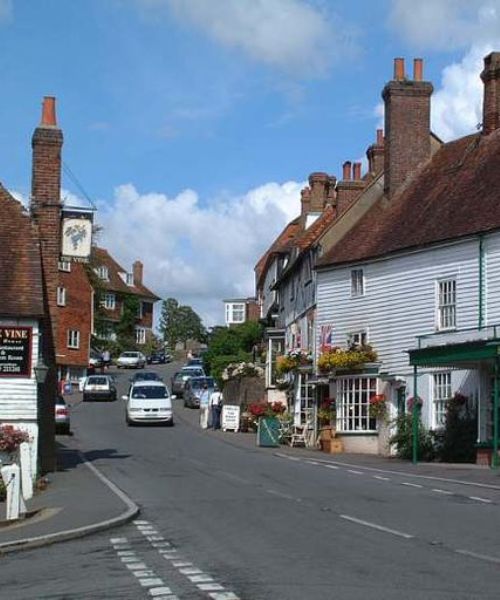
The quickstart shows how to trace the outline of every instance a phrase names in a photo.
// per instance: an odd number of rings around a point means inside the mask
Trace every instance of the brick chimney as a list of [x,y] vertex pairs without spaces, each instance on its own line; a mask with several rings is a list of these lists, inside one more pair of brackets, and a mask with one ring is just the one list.
[[342,214],[359,196],[366,186],[366,182],[361,179],[361,162],[356,162],[352,163],[346,160],[343,164],[343,179],[337,183],[337,196],[336,203],[338,215]]
[[133,263],[133,277],[134,285],[137,286],[142,285],[143,281],[143,263],[138,260]]
[[384,168],[384,137],[382,129],[377,129],[376,138],[376,142],[368,147],[366,154],[368,161],[368,170],[371,175],[374,176],[380,173]]
[[402,184],[412,175],[420,164],[431,156],[430,123],[430,100],[433,90],[432,84],[423,80],[423,59],[414,59],[414,71],[412,80],[406,79],[404,58],[395,58],[394,63],[394,79],[385,85],[382,95],[385,105],[385,127],[384,180],[386,194],[390,199]]
[[481,78],[484,84],[483,111],[483,134],[487,135],[496,129],[500,127],[500,52],[492,52],[484,58],[484,69],[481,74]]
[[319,172],[315,172],[309,175],[309,186],[311,190],[310,199],[310,211],[318,213],[323,211],[326,205],[327,201],[330,183],[330,178],[327,173]]
[[54,97],[45,97],[43,101],[41,122],[34,132],[32,138],[32,186],[30,206],[32,217],[37,226],[40,245],[44,292],[45,318],[40,322],[41,334],[41,353],[49,368],[45,383],[41,387],[38,412],[39,434],[39,448],[40,466],[43,472],[54,470],[55,466],[54,425],[54,402],[57,392],[57,376],[55,352],[58,324],[57,292],[59,273],[61,208],[60,192],[61,184],[61,150],[63,142],[63,132],[57,127]]

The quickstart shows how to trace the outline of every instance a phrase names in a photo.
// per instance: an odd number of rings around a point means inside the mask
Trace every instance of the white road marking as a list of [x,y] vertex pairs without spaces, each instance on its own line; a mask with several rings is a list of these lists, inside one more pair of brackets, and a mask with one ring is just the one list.
[[124,556],[120,557],[121,562],[126,563],[135,563],[139,560],[135,554],[131,556]]
[[217,583],[201,583],[196,586],[202,591],[220,591],[225,590],[223,586]]
[[161,587],[154,587],[149,590],[149,594],[154,597],[156,597],[164,595],[171,595],[172,593],[171,589],[169,587],[163,586]]
[[176,568],[193,566],[193,563],[188,561],[175,561],[171,564]]
[[468,556],[489,562],[495,563],[496,564],[500,564],[500,558],[476,553],[470,551],[457,549],[455,552],[462,555]]
[[395,535],[406,539],[410,539],[414,537],[413,535],[409,534],[396,530],[385,527],[380,525],[345,515],[339,515],[342,519],[353,522],[357,524],[361,525],[381,531]]
[[381,476],[374,476],[372,477],[378,480],[385,481],[390,481],[390,478],[385,477]]
[[143,570],[147,569],[147,567],[145,563],[137,562],[133,563],[126,564],[126,567],[131,570]]
[[110,541],[111,544],[119,544],[126,543],[128,542],[127,538],[121,537],[123,538],[111,538]]
[[113,548],[118,551],[119,550],[129,550],[131,549],[131,545],[129,543],[126,543],[122,544],[117,544],[113,545]]
[[473,496],[471,496],[468,498],[479,502],[488,503],[492,503],[492,500],[479,497]]
[[330,469],[339,469],[339,467],[335,465],[325,464],[323,466]]
[[188,576],[188,578],[192,583],[196,583],[213,582],[213,577],[207,574],[201,574]]
[[436,488],[433,488],[431,491],[438,493],[444,494],[447,495],[452,495],[453,493],[453,492]]
[[171,545],[169,542],[165,541],[161,542],[157,542],[150,544],[155,548],[162,548],[171,547]]
[[292,500],[295,499],[291,496],[287,494],[271,489],[266,489],[266,492],[270,494],[278,496],[287,499]]
[[151,542],[158,542],[165,541],[165,539],[163,536],[159,535],[153,535],[151,536],[147,536],[146,539]]
[[143,520],[135,520],[134,519],[133,524],[138,525],[149,525],[149,521]]
[[347,469],[347,472],[360,475],[364,474],[363,472],[349,469]]
[[154,577],[152,578],[139,579],[140,584],[144,587],[152,587],[161,586],[163,585],[163,581],[159,578]]
[[188,567],[186,568],[179,568],[179,572],[183,574],[184,575],[192,575],[203,574],[202,570],[196,567]]
[[135,552],[132,550],[127,550],[125,551],[118,551],[117,554],[119,556],[135,556]]
[[305,462],[312,465],[318,466],[321,464],[315,461],[310,460],[306,460]]
[[406,482],[401,482],[401,485],[411,487],[417,488],[421,488],[423,487],[422,485]]
[[177,550],[161,550],[159,551],[163,556],[164,558],[168,560],[179,559],[179,554]]
[[208,595],[214,600],[239,600],[239,597],[237,596],[232,592],[215,592]]

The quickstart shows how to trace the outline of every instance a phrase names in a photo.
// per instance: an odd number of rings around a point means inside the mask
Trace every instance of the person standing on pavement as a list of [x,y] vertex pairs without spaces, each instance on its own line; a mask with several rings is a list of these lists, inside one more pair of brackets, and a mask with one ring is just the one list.
[[204,383],[200,394],[200,427],[203,429],[207,429],[209,426],[209,404],[210,396],[207,383]]
[[220,428],[220,419],[222,407],[223,398],[222,391],[216,390],[210,395],[210,407],[212,419],[212,428],[215,430]]

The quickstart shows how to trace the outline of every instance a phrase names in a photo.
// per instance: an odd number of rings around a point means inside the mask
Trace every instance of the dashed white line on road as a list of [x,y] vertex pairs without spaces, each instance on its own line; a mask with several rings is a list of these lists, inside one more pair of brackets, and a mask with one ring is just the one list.
[[488,503],[488,504],[492,503],[492,500],[479,497],[474,496],[470,496],[469,499],[484,503]]
[[437,488],[433,488],[431,491],[442,494],[447,495],[453,495],[453,492],[445,490],[444,490]]
[[465,550],[462,550],[458,549],[454,551],[459,554],[490,562],[497,564],[500,564],[500,558],[481,554]]
[[401,485],[411,487],[417,488],[421,488],[423,487],[422,485],[406,482],[401,482]]
[[315,466],[319,466],[321,464],[315,461],[309,460],[304,461],[308,464],[315,465]]
[[224,590],[223,586],[217,583],[201,583],[196,586],[202,591],[220,591]]
[[138,526],[141,525],[149,525],[149,521],[145,520],[134,520],[133,523]]
[[163,582],[160,578],[152,577],[153,578],[149,578],[139,579],[139,583],[144,587],[151,587],[162,586]]
[[179,567],[179,572],[183,574],[184,575],[192,575],[203,574],[202,570],[196,567],[192,567],[180,568]]
[[385,481],[390,481],[390,478],[381,476],[374,476],[372,477],[378,480]]
[[133,562],[135,563],[130,563],[126,565],[128,569],[133,570],[143,570],[147,569],[147,567],[144,563],[140,562]]
[[193,566],[193,563],[188,561],[175,561],[171,563],[173,564],[172,565],[177,568]]
[[219,592],[209,593],[210,598],[212,598],[212,600],[239,600],[239,597],[237,596],[232,592],[225,592],[217,593]]
[[270,494],[274,495],[290,500],[294,500],[293,496],[287,494],[271,489],[266,489],[266,492]]
[[361,471],[354,470],[348,469],[347,468],[347,472],[354,474],[356,474],[360,475],[365,474]]
[[172,593],[171,589],[169,587],[163,586],[161,587],[154,587],[149,590],[149,594],[153,597],[156,597],[166,595],[171,595]]
[[111,544],[121,544],[126,543],[128,542],[127,538],[123,538],[123,537],[121,538],[111,538],[110,540]]
[[395,535],[406,539],[410,539],[414,537],[413,535],[407,533],[392,529],[370,522],[359,519],[346,515],[338,515],[343,519],[361,525],[381,531]]
[[213,582],[213,577],[207,574],[201,573],[202,574],[192,575],[188,576],[188,578],[192,583],[196,583]]
[[335,465],[326,464],[322,465],[327,468],[335,470],[339,469],[339,467]]
[[118,550],[117,555],[121,557],[130,556],[135,556],[135,552],[132,550],[127,550],[125,551],[119,551]]

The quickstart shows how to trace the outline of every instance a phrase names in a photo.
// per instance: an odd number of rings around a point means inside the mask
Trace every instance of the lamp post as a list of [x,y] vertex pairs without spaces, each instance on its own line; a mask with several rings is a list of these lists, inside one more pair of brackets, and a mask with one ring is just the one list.
[[412,417],[412,460],[413,464],[417,464],[418,460],[418,421],[419,415],[418,410],[417,379],[417,367],[418,366],[414,365],[414,375],[413,394]]
[[49,368],[44,361],[43,357],[39,356],[37,363],[34,367],[35,377],[37,384],[44,384],[49,370]]

